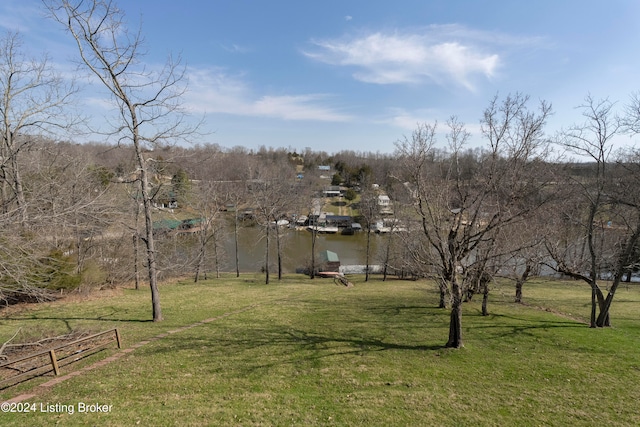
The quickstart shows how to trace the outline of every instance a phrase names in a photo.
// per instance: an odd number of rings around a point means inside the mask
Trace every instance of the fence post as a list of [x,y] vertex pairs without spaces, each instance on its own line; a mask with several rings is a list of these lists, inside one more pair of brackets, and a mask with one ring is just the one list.
[[117,343],[118,350],[119,349],[121,349],[121,338],[119,332],[119,331],[116,327],[115,329],[115,335]]
[[59,373],[59,368],[57,360],[55,354],[55,352],[52,348],[49,352],[51,363],[52,364],[55,375],[58,376],[60,372]]

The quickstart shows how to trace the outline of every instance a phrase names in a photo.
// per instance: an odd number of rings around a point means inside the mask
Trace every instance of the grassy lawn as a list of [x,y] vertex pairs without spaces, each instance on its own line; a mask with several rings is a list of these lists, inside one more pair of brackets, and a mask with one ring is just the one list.
[[[63,301],[0,314],[0,342],[7,340],[20,326],[35,337],[77,329],[100,330],[119,327],[126,347],[175,328],[219,316],[217,320],[152,341],[112,363],[43,390],[27,402],[72,405],[77,408],[80,402],[113,405],[109,414],[30,413],[16,414],[0,413],[0,425],[121,425],[168,426],[230,425],[443,426],[591,426],[595,425],[618,426],[640,425],[637,399],[640,394],[640,288],[620,288],[612,309],[612,328],[595,330],[584,324],[589,313],[590,289],[579,282],[534,281],[524,287],[526,305],[512,304],[513,289],[510,284],[495,284],[489,307],[491,316],[480,316],[480,297],[464,306],[463,330],[466,347],[457,351],[443,348],[448,332],[448,311],[435,308],[438,298],[432,283],[421,281],[362,281],[362,277],[351,278],[356,287],[347,289],[327,279],[308,280],[302,276],[289,276],[281,282],[264,285],[260,276],[246,276],[195,283],[183,282],[160,286],[165,322],[152,324],[149,292],[125,289],[110,296],[82,301]],[[0,392],[1,402],[51,378],[47,376]],[[96,360],[116,352],[115,348],[92,357]]]

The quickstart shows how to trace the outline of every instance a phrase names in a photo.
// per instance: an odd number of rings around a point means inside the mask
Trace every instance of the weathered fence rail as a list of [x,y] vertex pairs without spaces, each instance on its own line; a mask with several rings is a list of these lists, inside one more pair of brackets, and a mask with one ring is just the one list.
[[[56,376],[60,374],[60,368],[77,361],[106,348],[116,342],[117,348],[121,348],[121,340],[119,332],[117,328],[88,336],[45,350],[12,360],[0,364],[0,369],[10,369],[18,372],[17,374],[4,379],[0,381],[0,390],[43,374],[53,371]],[[19,365],[29,364],[31,366],[25,371]],[[90,341],[97,341],[94,346]],[[103,338],[107,338],[106,342]]]

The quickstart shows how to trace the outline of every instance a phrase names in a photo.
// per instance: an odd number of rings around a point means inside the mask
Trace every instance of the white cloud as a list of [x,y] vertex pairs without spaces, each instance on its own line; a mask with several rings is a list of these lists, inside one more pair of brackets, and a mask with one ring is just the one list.
[[345,21],[350,21],[354,18],[352,16],[348,15],[344,17]]
[[229,45],[225,44],[221,44],[222,49],[232,53],[241,53],[239,54],[247,53],[251,51],[251,49],[247,47],[233,43]]
[[[386,124],[400,129],[408,136],[417,128],[418,124],[428,123],[432,124],[437,123],[437,139],[440,145],[446,144],[446,135],[449,130],[446,123],[451,116],[445,112],[435,109],[428,109],[408,110],[401,108],[390,108],[385,118],[376,121],[377,123]],[[458,116],[459,121],[465,124],[465,128],[475,139],[480,138],[482,134],[480,124],[473,121],[469,122]]]
[[428,110],[423,110],[409,111],[399,108],[393,108],[389,110],[387,117],[379,121],[380,123],[387,124],[397,127],[405,131],[411,131],[415,129],[419,123],[429,122],[429,123],[437,121],[434,117],[438,116],[436,112]]
[[432,26],[415,32],[379,32],[338,40],[312,40],[315,49],[303,52],[307,57],[329,64],[356,68],[353,77],[367,83],[386,84],[413,84],[427,81],[442,85],[454,83],[473,91],[477,77],[491,78],[496,74],[501,62],[500,56],[496,51],[495,45],[508,43],[507,37],[468,30],[455,24],[447,26]]
[[265,96],[255,101],[251,104],[250,109],[255,115],[268,117],[281,118],[287,120],[302,120],[325,121],[332,121],[336,122],[347,121],[350,117],[338,113],[328,108],[321,105],[321,101],[327,98],[327,95],[315,94],[310,95],[302,95],[292,96],[288,95],[280,96]]
[[253,117],[264,117],[288,120],[297,120],[343,122],[349,121],[353,118],[336,110],[327,105],[327,101],[332,96],[324,94],[278,95],[256,95],[240,77],[230,76],[221,69],[195,69],[191,68],[188,73],[189,77],[189,90],[185,97],[185,107],[195,113],[220,113]]

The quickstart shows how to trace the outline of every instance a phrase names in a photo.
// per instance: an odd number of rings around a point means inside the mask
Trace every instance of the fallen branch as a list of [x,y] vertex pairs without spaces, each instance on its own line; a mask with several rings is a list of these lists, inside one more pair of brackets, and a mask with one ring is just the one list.
[[11,344],[8,344],[17,336],[21,329],[21,326],[12,337],[7,341],[0,346],[0,359],[5,360],[7,360],[7,356],[4,356],[3,353],[6,347],[7,347]]

